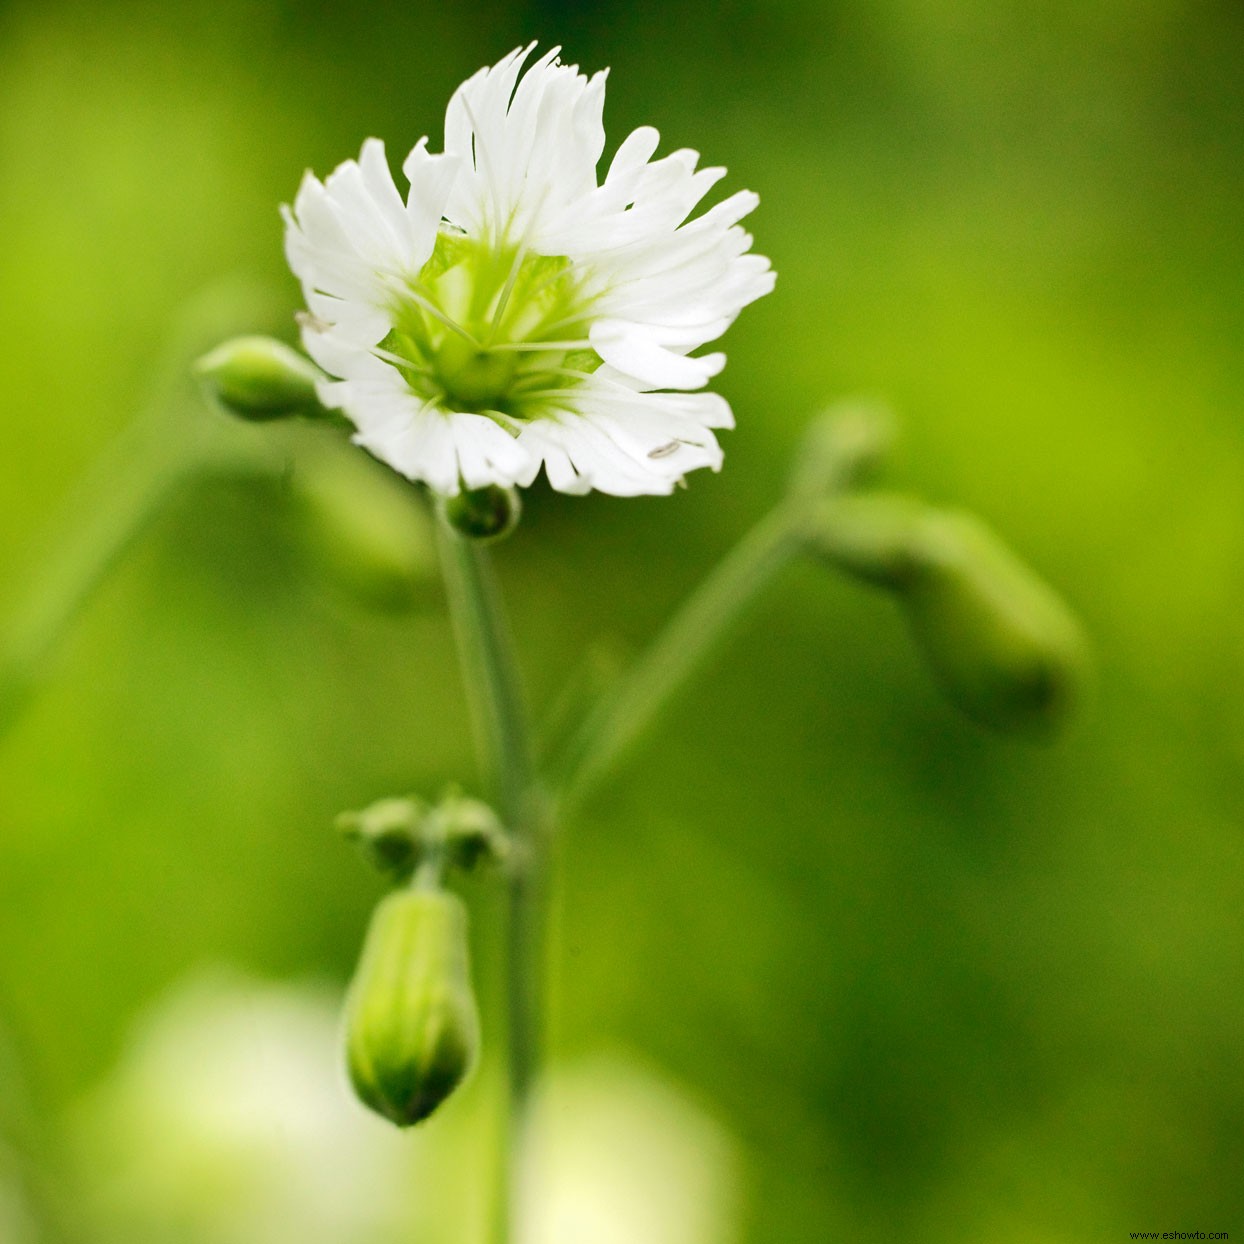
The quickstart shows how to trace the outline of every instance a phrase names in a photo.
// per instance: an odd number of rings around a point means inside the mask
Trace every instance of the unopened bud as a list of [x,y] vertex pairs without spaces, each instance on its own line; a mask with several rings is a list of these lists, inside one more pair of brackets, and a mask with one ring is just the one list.
[[424,802],[414,797],[395,797],[377,801],[363,810],[344,812],[337,817],[336,824],[338,831],[357,845],[371,864],[380,871],[403,881],[411,875],[426,853],[424,830],[429,810]]
[[461,899],[450,892],[430,889],[404,889],[388,895],[375,909],[347,1002],[346,1031],[348,1069],[354,1089],[363,1103],[401,1128],[424,1120],[465,1080],[476,1060],[479,1043],[479,1022],[469,976],[466,909]]
[[379,466],[350,446],[337,446],[301,458],[291,481],[291,495],[296,507],[297,530],[293,533],[314,566],[335,584],[364,605],[382,611],[399,612],[432,597],[437,574],[434,541],[427,512],[408,483]]
[[857,578],[892,591],[907,615],[914,636],[950,698],[967,714],[985,725],[1004,731],[1051,734],[1064,723],[1082,697],[1089,679],[1088,647],[1079,624],[1063,601],[984,524],[967,514],[935,510],[913,498],[883,494],[863,494],[835,499],[819,508],[804,531],[809,550]]
[[283,343],[268,337],[250,336],[229,340],[198,360],[194,369],[218,401],[232,413],[247,420],[263,422],[301,414],[315,414],[323,411],[316,392],[316,382],[322,375],[309,360]]
[[495,541],[507,535],[517,526],[521,513],[521,500],[516,488],[490,485],[480,489],[470,490],[464,489],[456,495],[442,498],[440,504],[445,521],[459,534],[472,540]]
[[481,801],[464,796],[460,792],[450,790],[435,811],[447,864],[468,873],[484,862],[501,864],[510,856],[510,839],[493,809]]
[[919,569],[901,595],[914,634],[949,695],[970,716],[996,729],[1047,735],[1062,727],[1084,695],[1089,674],[1088,646],[1078,622],[1063,601],[993,533],[979,521],[965,514],[931,512],[921,525],[918,540]]

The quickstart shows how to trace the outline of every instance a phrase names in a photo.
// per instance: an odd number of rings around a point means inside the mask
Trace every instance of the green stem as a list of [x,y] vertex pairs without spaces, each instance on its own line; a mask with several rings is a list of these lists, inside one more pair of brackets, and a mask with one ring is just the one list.
[[204,290],[188,302],[174,323],[165,352],[152,363],[152,379],[136,419],[88,474],[66,504],[58,538],[52,542],[33,583],[0,636],[0,742],[4,738],[47,669],[61,640],[97,587],[145,529],[187,474],[215,463],[227,468],[250,467],[273,459],[262,438],[244,436],[229,419],[206,418],[200,393],[190,378],[192,360],[242,326],[272,319],[276,303],[264,291],[224,282]]
[[44,673],[60,641],[94,591],[163,506],[199,450],[196,442],[188,446],[169,433],[174,425],[165,412],[157,418],[145,420],[122,436],[69,501],[61,534],[53,544],[32,587],[12,617],[0,648],[0,739],[14,725],[29,696]]
[[559,779],[555,785],[564,808],[573,805],[624,759],[673,696],[708,659],[742,613],[796,553],[800,543],[798,530],[805,508],[784,502],[759,522],[727,556],[689,598],[610,695],[601,700],[574,737],[555,771]]
[[442,521],[437,525],[448,598],[478,750],[497,792],[501,816],[513,838],[516,860],[510,876],[507,922],[507,1001],[509,1036],[509,1113],[507,1150],[502,1160],[503,1208],[509,1227],[500,1229],[500,1239],[513,1241],[518,1235],[519,1194],[515,1177],[517,1138],[538,1072],[540,1055],[544,930],[543,891],[548,831],[547,812],[534,772],[528,723],[509,630],[487,552],[476,543],[459,536]]
[[533,768],[523,696],[507,622],[487,551],[471,540],[461,538],[441,520],[437,526],[444,575],[478,752],[499,797],[501,815],[512,833],[514,819],[523,815],[528,790],[533,786]]
[[121,435],[71,495],[36,577],[0,636],[0,742],[14,725],[50,666],[63,639],[94,593],[190,476],[213,467],[233,472],[275,469],[282,457],[262,438],[251,436],[232,422],[206,418],[197,398],[165,397]]

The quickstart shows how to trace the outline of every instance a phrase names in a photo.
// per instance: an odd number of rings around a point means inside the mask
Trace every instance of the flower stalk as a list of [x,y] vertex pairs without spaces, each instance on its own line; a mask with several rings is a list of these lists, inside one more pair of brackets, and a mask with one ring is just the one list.
[[15,724],[30,694],[36,688],[61,640],[95,590],[162,509],[199,455],[199,443],[187,440],[166,411],[143,421],[122,436],[71,499],[59,537],[53,542],[34,583],[7,626],[0,648],[0,739]]
[[500,1239],[517,1239],[520,1195],[514,1179],[518,1138],[539,1071],[542,1039],[541,1022],[544,969],[543,877],[547,864],[550,806],[541,789],[534,766],[529,725],[509,628],[487,550],[456,532],[442,519],[437,527],[448,600],[481,765],[496,791],[500,814],[511,839],[507,904],[506,995],[508,1018],[509,1117],[506,1127],[506,1150],[500,1165],[502,1213],[506,1224]]
[[512,641],[487,549],[441,507],[437,527],[448,600],[480,762],[494,788],[511,843],[507,925],[507,1001],[509,1036],[509,1151],[501,1163],[509,1225],[500,1238],[512,1241],[518,1233],[519,1197],[514,1182],[518,1136],[539,1069],[545,967],[545,886],[554,816],[560,822],[623,760],[682,687],[703,667],[756,597],[805,549],[808,516],[833,492],[850,486],[883,449],[883,426],[864,419],[853,424],[851,437],[823,439],[817,482],[806,473],[792,482],[788,495],[754,527],[698,588],[612,692],[601,698],[550,770],[547,786],[537,769]]
[[623,760],[680,689],[701,669],[756,597],[801,550],[800,508],[785,502],[763,517],[699,586],[618,685],[595,706],[556,767],[558,792],[564,810],[572,808]]

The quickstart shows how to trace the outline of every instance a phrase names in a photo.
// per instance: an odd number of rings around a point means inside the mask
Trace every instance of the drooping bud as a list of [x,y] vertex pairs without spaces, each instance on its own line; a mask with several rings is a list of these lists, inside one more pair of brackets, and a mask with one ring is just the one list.
[[456,895],[439,889],[403,889],[383,898],[373,914],[362,956],[350,989],[346,1013],[347,1062],[351,1082],[362,1103],[402,1128],[427,1118],[470,1074],[479,1048],[479,1022],[469,976],[466,907]]
[[950,698],[970,717],[999,730],[1049,735],[1063,725],[1084,693],[1089,677],[1088,647],[1080,626],[1064,602],[985,525],[971,515],[937,510],[913,498],[886,494],[862,494],[829,501],[818,509],[804,531],[809,550],[857,578],[892,591],[907,615],[914,637]]
[[363,605],[381,611],[400,612],[433,598],[438,575],[433,534],[428,512],[409,484],[351,447],[337,445],[301,457],[289,483],[297,526],[293,535],[314,567]]
[[1000,730],[1050,735],[1065,723],[1083,697],[1089,677],[1088,646],[1080,626],[1064,602],[985,525],[968,514],[930,511],[918,528],[916,570],[901,595],[913,633],[950,697],[972,718]]
[[472,490],[463,489],[457,495],[441,498],[441,511],[446,521],[458,534],[474,540],[495,541],[507,535],[517,526],[521,513],[521,501],[518,491],[510,486],[490,485],[484,488]]
[[247,336],[226,341],[197,361],[195,371],[222,406],[237,416],[251,421],[264,422],[296,415],[307,415],[324,412],[316,393],[316,381],[323,376],[308,359],[274,338]]

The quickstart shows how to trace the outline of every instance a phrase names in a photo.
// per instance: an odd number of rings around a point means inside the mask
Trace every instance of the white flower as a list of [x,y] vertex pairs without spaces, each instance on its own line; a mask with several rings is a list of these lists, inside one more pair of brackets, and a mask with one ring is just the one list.
[[368,1114],[352,1096],[341,1073],[339,1000],[329,991],[263,983],[213,971],[182,983],[144,1015],[124,1059],[79,1110],[77,1134],[89,1238],[145,1244],[174,1240],[181,1244],[332,1244],[436,1238],[419,1230],[420,1206],[440,1184],[425,1180],[396,1131]]
[[692,354],[724,332],[743,306],[773,289],[774,275],[766,258],[748,253],[753,239],[737,224],[759,201],[751,192],[739,191],[691,221],[687,217],[726,170],[697,167],[698,153],[683,149],[653,160],[660,136],[647,126],[627,136],[599,181],[605,72],[588,79],[549,52],[518,77],[534,44],[477,73],[456,91],[446,111],[444,154],[430,154],[421,139],[402,165],[411,190],[403,202],[378,139],[365,141],[358,161],[346,161],[322,183],[308,172],[285,219],[287,258],[302,283],[310,314],[303,319],[304,345],[330,378],[320,383],[320,399],[350,417],[359,443],[398,471],[447,495],[492,484],[529,486],[543,465],[551,486],[566,493],[665,494],[692,468],[720,466],[722,455],[712,429],[733,426],[730,407],[719,395],[699,391],[725,364],[723,353]]

